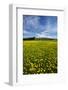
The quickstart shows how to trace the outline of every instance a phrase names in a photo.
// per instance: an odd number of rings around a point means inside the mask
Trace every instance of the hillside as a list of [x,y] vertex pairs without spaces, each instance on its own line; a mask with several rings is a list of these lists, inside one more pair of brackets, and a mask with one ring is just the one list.
[[44,37],[39,38],[33,37],[29,37],[31,38],[23,38],[23,40],[58,40],[54,38],[42,38]]

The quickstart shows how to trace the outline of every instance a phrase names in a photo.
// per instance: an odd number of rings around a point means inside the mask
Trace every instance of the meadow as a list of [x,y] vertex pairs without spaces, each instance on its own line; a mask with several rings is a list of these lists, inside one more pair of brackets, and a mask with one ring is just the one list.
[[57,40],[23,40],[23,53],[24,51],[23,56],[23,73],[24,75],[33,74],[47,74],[51,73],[49,74],[53,73],[57,73]]

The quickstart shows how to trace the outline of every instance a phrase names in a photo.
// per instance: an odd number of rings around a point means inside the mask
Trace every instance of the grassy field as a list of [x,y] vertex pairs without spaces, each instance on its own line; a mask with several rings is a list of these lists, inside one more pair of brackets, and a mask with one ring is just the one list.
[[24,46],[24,50],[23,53],[24,51],[23,55],[24,53],[23,57],[24,55],[23,62],[23,73],[24,75],[31,74],[37,74],[52,73],[57,73],[57,40],[26,40],[22,41],[24,42],[23,48]]

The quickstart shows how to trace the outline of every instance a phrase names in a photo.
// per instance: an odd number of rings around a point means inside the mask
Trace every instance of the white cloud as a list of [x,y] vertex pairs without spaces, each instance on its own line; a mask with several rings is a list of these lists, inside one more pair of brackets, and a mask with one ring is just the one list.
[[48,38],[57,38],[57,30],[56,32],[55,28],[51,28],[49,29],[42,31],[44,32],[38,33],[37,32],[36,37],[41,38],[41,37]]
[[30,28],[30,30],[32,26],[35,31],[38,27],[39,25],[39,17],[29,16],[31,17],[26,17],[25,20],[26,25],[25,23],[26,26],[25,27],[26,30]]
[[25,30],[23,32],[24,34],[28,34],[31,33]]
[[42,34],[44,33],[39,33],[41,34],[36,34],[36,37],[39,38],[57,38],[56,35],[50,35],[46,33]]
[[49,21],[48,19],[47,25],[44,27],[46,29],[40,33],[38,33],[37,32],[36,37],[41,38],[41,37],[50,38],[57,38],[56,33],[57,35],[57,29],[56,31],[57,27],[55,26],[52,27],[50,22]]

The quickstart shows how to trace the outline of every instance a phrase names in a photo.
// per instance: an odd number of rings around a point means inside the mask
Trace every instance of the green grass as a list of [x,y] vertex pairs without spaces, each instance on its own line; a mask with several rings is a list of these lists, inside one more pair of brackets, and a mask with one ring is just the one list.
[[51,73],[57,73],[57,40],[24,40],[23,43],[24,43],[23,46],[24,47],[23,50],[24,48],[23,53],[24,51],[23,55],[24,53],[23,58],[24,56],[23,61],[23,73],[24,75],[31,74],[36,74]]

